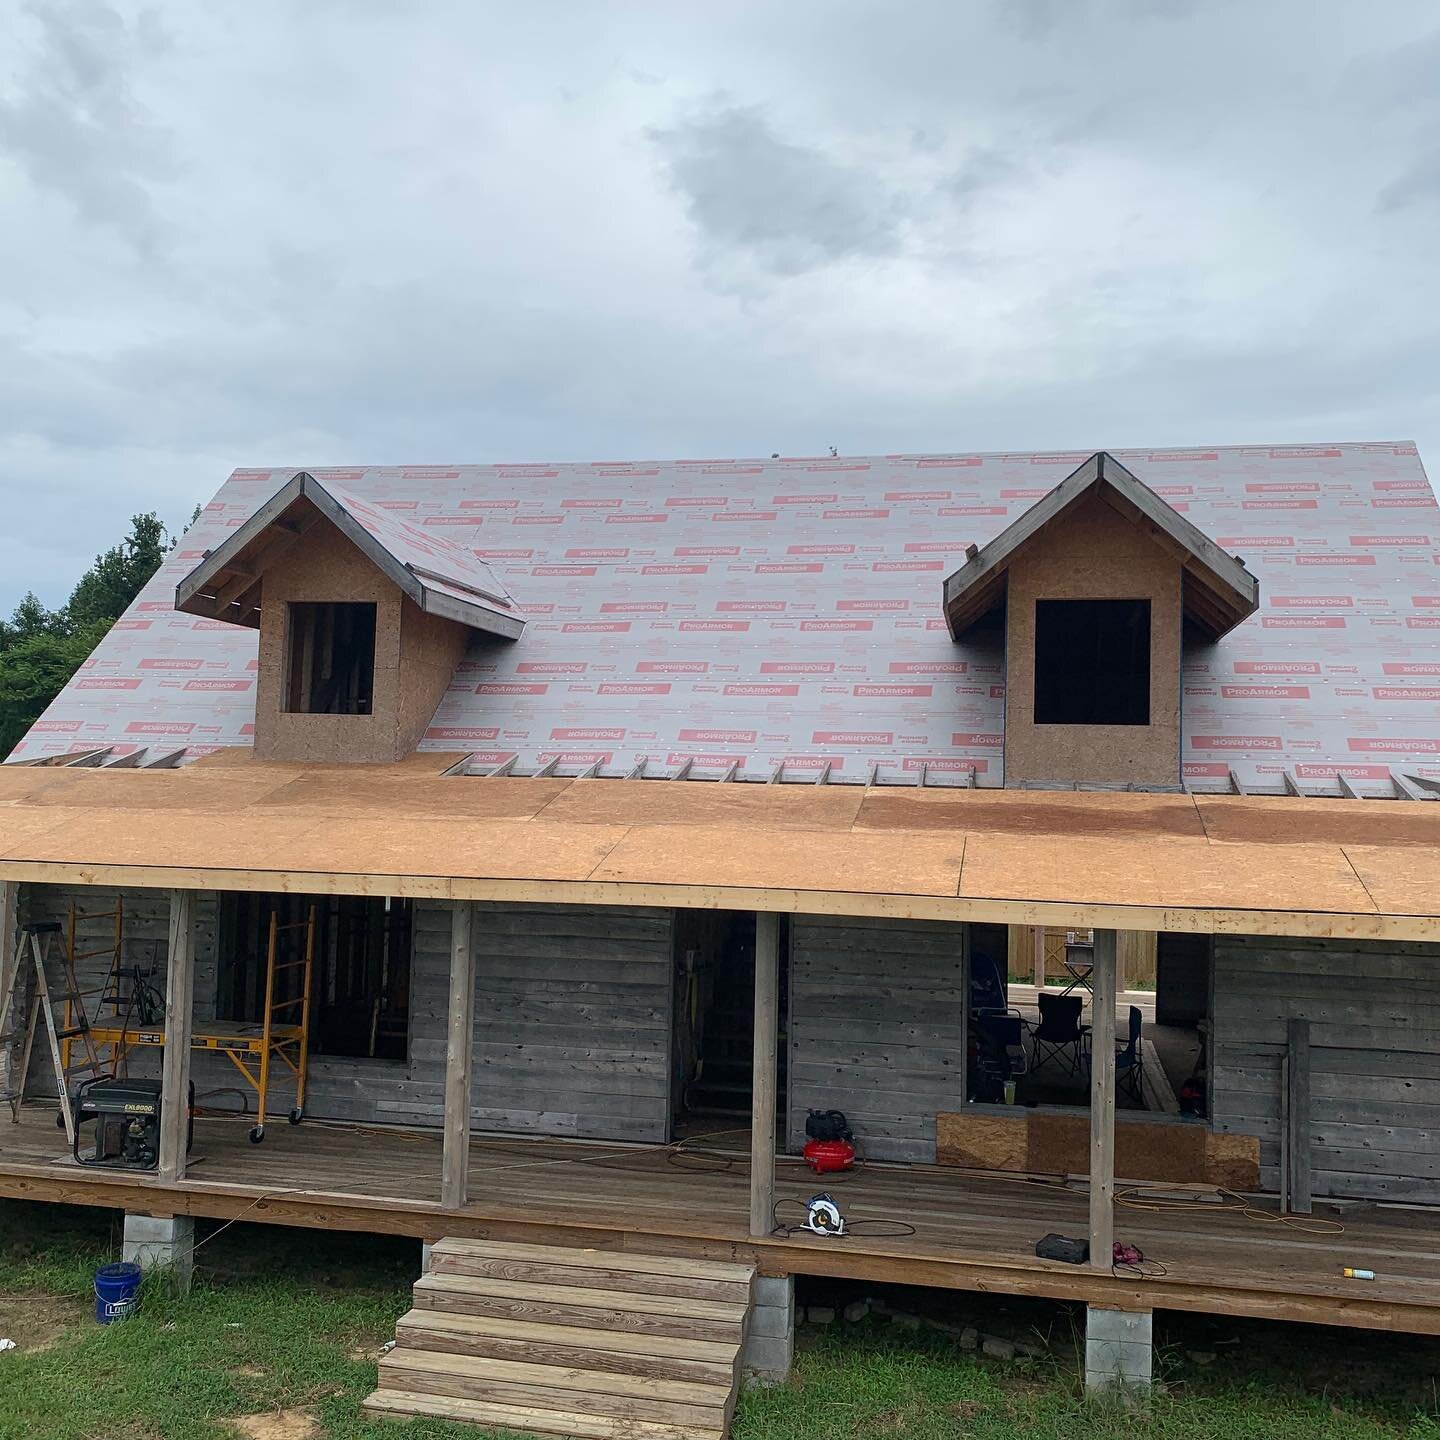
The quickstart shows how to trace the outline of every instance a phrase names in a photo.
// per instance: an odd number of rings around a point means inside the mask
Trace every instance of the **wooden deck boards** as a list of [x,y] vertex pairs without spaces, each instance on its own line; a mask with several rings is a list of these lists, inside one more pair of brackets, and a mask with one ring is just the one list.
[[[838,1242],[802,1234],[755,1241],[748,1236],[748,1141],[744,1133],[719,1138],[697,1153],[572,1141],[477,1137],[471,1142],[470,1204],[449,1213],[439,1207],[440,1142],[437,1134],[314,1123],[270,1128],[262,1146],[249,1145],[244,1122],[200,1119],[188,1177],[177,1186],[161,1187],[152,1176],[81,1168],[62,1160],[63,1139],[49,1110],[34,1104],[16,1127],[0,1121],[0,1196],[437,1238],[459,1236],[548,1244],[573,1244],[757,1263],[764,1273],[816,1274],[1152,1308],[1205,1311],[1440,1334],[1440,1225],[1434,1211],[1348,1208],[1334,1212],[1345,1232],[1322,1234],[1277,1222],[1267,1202],[1250,1218],[1205,1206],[1163,1211],[1118,1206],[1115,1233],[1166,1266],[1166,1275],[1143,1279],[1038,1261],[1032,1246],[1047,1231],[1084,1235],[1087,1199],[1082,1190],[932,1167],[877,1166],[818,1182],[795,1158],[779,1159],[776,1188],[782,1222],[799,1218],[799,1202],[821,1188],[832,1190],[850,1220],[913,1225],[913,1236],[878,1223]],[[1376,1270],[1376,1282],[1347,1281],[1340,1274],[1346,1265]]]

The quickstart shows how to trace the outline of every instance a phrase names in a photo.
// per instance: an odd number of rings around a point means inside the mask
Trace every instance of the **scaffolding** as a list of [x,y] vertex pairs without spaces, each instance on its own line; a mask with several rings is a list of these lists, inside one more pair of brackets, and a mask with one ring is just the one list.
[[[252,1143],[261,1143],[265,1135],[273,1067],[278,1062],[294,1077],[294,1103],[287,1116],[290,1125],[300,1125],[304,1115],[310,1041],[310,1023],[317,914],[312,904],[303,920],[281,925],[276,911],[271,913],[267,944],[264,1005],[259,1022],[210,1022],[192,1029],[191,1049],[226,1056],[256,1096],[256,1122],[248,1134]],[[116,1067],[125,1065],[130,1049],[165,1046],[165,1024],[132,1026],[126,1020],[117,1026],[91,1025],[94,1042],[112,1056]],[[299,971],[298,986],[284,978]]]

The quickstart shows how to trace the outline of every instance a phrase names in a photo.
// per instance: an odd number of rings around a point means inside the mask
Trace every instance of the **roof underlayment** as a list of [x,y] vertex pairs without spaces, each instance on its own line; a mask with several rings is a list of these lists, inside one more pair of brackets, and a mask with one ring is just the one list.
[[[972,544],[984,546],[1088,457],[1087,453],[319,469],[315,477],[421,533],[438,533],[489,566],[527,621],[519,641],[477,639],[422,742],[428,750],[476,752],[479,764],[518,760],[629,768],[637,761],[768,774],[782,760],[791,775],[830,766],[831,780],[863,779],[875,764],[893,776],[974,772],[983,787],[1002,783],[1004,670],[998,635],[951,640],[942,612],[942,586]],[[1112,451],[1143,482],[1260,578],[1261,610],[1212,646],[1191,647],[1183,676],[1183,756],[1186,784],[1224,788],[1232,769],[1244,783],[1279,788],[1286,770],[1303,786],[1334,789],[1338,769],[1360,793],[1390,793],[1390,769],[1440,780],[1440,513],[1413,444]],[[17,750],[15,760],[113,745],[110,756],[198,755],[251,743],[256,647],[254,632],[174,611],[175,585],[296,472],[286,469],[236,471],[139,599]]]

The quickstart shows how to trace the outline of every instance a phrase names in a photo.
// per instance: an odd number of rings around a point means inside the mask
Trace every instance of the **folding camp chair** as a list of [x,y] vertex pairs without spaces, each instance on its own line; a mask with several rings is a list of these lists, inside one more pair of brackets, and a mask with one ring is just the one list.
[[1142,1015],[1139,1007],[1131,1006],[1129,1010],[1128,1041],[1123,1047],[1117,1047],[1115,1060],[1117,1087],[1139,1104],[1144,1106],[1143,1079],[1143,1053],[1141,1044],[1142,1026]]
[[1037,996],[1040,1019],[1031,1029],[1032,1051],[1032,1068],[1036,1070],[1053,1058],[1068,1063],[1068,1074],[1077,1074],[1082,1066],[1087,1028],[1080,1023],[1084,1002],[1081,996],[1057,995],[1041,992]]

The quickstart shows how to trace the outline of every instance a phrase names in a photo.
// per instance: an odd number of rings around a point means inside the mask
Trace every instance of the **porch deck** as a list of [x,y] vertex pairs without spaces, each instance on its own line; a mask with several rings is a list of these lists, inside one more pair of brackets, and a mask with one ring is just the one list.
[[[1038,1260],[1032,1246],[1047,1231],[1085,1235],[1087,1195],[1060,1183],[1007,1179],[941,1167],[876,1165],[819,1182],[793,1157],[781,1157],[776,1170],[782,1223],[793,1223],[801,1201],[822,1188],[832,1189],[850,1221],[868,1222],[838,1241],[802,1234],[755,1239],[748,1235],[748,1155],[743,1132],[710,1139],[693,1150],[512,1137],[475,1137],[471,1144],[470,1193],[478,1198],[458,1211],[438,1205],[441,1139],[433,1133],[316,1122],[271,1128],[259,1147],[247,1140],[248,1121],[198,1119],[188,1178],[173,1186],[134,1172],[87,1169],[68,1160],[51,1110],[36,1103],[14,1125],[0,1120],[0,1197],[402,1235],[432,1240],[451,1235],[755,1260],[763,1271],[1035,1296],[1140,1309],[1175,1309],[1440,1335],[1440,1228],[1434,1210],[1320,1206],[1312,1228],[1278,1222],[1268,1201],[1248,1216],[1204,1204],[1167,1212],[1117,1205],[1116,1233],[1164,1265],[1165,1274],[1143,1278]],[[1375,1270],[1375,1282],[1345,1280],[1345,1265]]]

